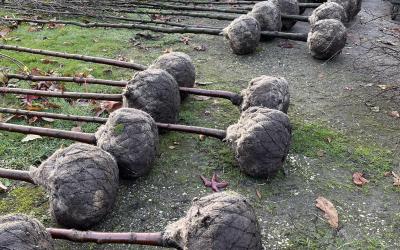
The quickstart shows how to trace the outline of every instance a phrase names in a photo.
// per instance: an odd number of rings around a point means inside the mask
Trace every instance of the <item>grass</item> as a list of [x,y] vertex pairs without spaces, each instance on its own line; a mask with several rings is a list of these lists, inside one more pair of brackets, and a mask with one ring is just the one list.
[[[287,178],[282,171],[272,180],[258,180],[247,177],[238,170],[234,153],[224,142],[211,138],[200,139],[198,135],[171,132],[161,135],[159,156],[155,167],[150,175],[137,183],[161,185],[167,184],[176,187],[176,192],[188,192],[191,197],[198,196],[201,185],[197,175],[202,174],[209,178],[215,170],[230,182],[230,188],[251,197],[257,211],[268,214],[279,215],[282,208],[275,203],[268,203],[264,201],[278,197],[282,191],[278,184]],[[153,40],[135,37],[135,33],[147,33],[142,31],[102,29],[84,29],[70,26],[54,29],[44,29],[37,32],[28,32],[29,25],[23,25],[9,34],[6,43],[20,46],[115,58],[121,55],[136,62],[147,65],[166,49],[171,48],[176,51],[191,52],[191,47],[183,45],[180,41],[181,35],[169,34]],[[290,114],[293,124],[293,141],[290,153],[304,155],[310,158],[320,160],[327,165],[353,171],[362,171],[377,180],[393,167],[393,152],[370,143],[337,131],[322,123],[303,121],[301,117]],[[0,131],[0,161],[1,167],[26,170],[31,165],[38,165],[60,147],[70,145],[70,141],[44,138],[28,142],[21,142],[24,135]],[[181,106],[180,123],[192,125],[224,129],[238,120],[239,110],[226,100],[214,99],[199,101],[190,96]],[[30,69],[37,68],[46,72],[51,71],[61,75],[90,74],[97,78],[113,79],[117,80],[130,78],[133,72],[129,70],[71,60],[57,59],[52,58],[55,62],[47,65],[39,59],[46,57],[8,51],[3,53],[19,60]],[[29,185],[22,185],[18,182],[10,182],[11,191],[0,195],[0,214],[18,212],[31,214],[49,225],[47,194],[40,188],[33,188]],[[362,246],[378,248],[385,245],[381,239],[360,240],[356,242],[342,242],[332,237],[332,232],[325,222],[314,231],[310,232],[308,228],[302,228],[303,234],[290,234],[292,249],[320,249],[328,245],[357,247]],[[212,63],[196,63],[201,78],[216,82],[201,88],[223,89],[238,92],[244,85],[211,69],[216,66]],[[59,109],[45,108],[51,112],[81,115],[93,115],[94,104],[90,103],[72,103],[62,99],[49,98],[50,102],[60,107]],[[41,121],[33,125],[69,130],[79,125],[84,132],[94,132],[99,125],[61,121],[47,122]],[[94,85],[85,86],[69,83],[64,85],[68,91],[83,91],[111,93],[120,93],[121,89]],[[343,183],[336,180],[330,180],[317,188],[345,192],[355,192],[356,188],[349,182]],[[0,96],[0,106],[21,107],[21,103],[12,95]],[[0,66],[12,72],[19,71],[17,66],[1,59]],[[143,193],[149,191],[145,188],[131,193],[123,193],[127,196],[142,198]],[[131,38],[145,46],[148,50],[138,48],[130,42]],[[29,87],[29,83],[21,81],[16,83],[20,87]],[[153,200],[152,206],[162,206],[161,201]],[[27,124],[25,120],[11,120],[17,124]],[[255,189],[260,191],[262,198],[256,198]],[[126,228],[112,221],[120,231]],[[116,134],[124,128],[116,126]],[[198,56],[206,58],[206,53]],[[399,224],[398,216],[395,223]]]

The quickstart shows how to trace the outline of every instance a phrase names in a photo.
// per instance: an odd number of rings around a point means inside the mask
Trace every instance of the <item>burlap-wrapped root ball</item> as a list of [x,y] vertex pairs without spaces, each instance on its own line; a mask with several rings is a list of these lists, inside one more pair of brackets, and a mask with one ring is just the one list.
[[309,33],[307,42],[309,50],[311,54],[314,58],[325,60],[337,55],[341,52],[344,47],[346,43],[347,35],[346,27],[340,21],[333,19],[326,19],[316,22],[311,28]]
[[309,19],[310,25],[313,26],[320,20],[329,19],[335,19],[342,22],[346,22],[347,20],[347,16],[345,11],[343,7],[340,5],[334,2],[325,2],[314,10],[310,16]]
[[262,76],[252,79],[249,84],[248,88],[244,89],[241,93],[243,101],[240,108],[244,111],[251,107],[257,106],[280,110],[285,113],[287,113],[289,106],[290,100],[289,87],[287,82],[284,78],[268,76],[262,75]]
[[57,151],[37,168],[31,167],[30,174],[35,183],[44,187],[48,190],[50,198],[50,210],[55,220],[62,225],[73,228],[86,229],[102,220],[112,209],[117,194],[118,182],[118,166],[113,156],[98,147],[91,145],[79,143],[75,143],[68,147]]
[[142,110],[151,115],[156,122],[169,123],[177,123],[180,106],[180,98],[179,87],[175,79],[167,71],[160,69],[147,69],[147,70],[139,72],[134,75],[133,79],[129,81],[123,93],[123,106],[126,107]]
[[347,20],[348,21],[352,20],[358,14],[361,9],[361,1],[363,0],[328,0],[328,2],[335,2],[342,6],[346,12]]
[[229,26],[226,27],[223,31],[225,38],[229,41],[231,49],[232,49],[233,53],[240,55],[249,54],[255,52],[260,40],[261,31],[260,26],[257,20],[250,16],[246,15],[242,15],[231,22]]
[[259,22],[261,31],[280,31],[282,26],[281,17],[281,13],[279,0],[268,0],[270,1],[265,1],[255,4],[251,12],[247,14],[253,17]]
[[234,250],[245,249],[258,250],[263,249],[261,241],[260,229],[253,209],[247,200],[238,194],[233,192],[220,192],[200,198],[194,201],[186,216],[178,221],[166,227],[164,235],[164,239],[169,242],[174,242],[177,248],[187,250],[196,249],[219,250],[231,249]]
[[51,250],[55,249],[53,243],[51,236],[41,224],[40,222],[25,215],[19,214],[13,215],[8,215],[0,217],[0,249],[9,250]]
[[232,125],[228,127],[227,132],[226,141],[230,143],[235,152],[239,165],[240,169],[247,174],[254,177],[268,177],[274,174],[282,167],[288,153],[291,141],[291,125],[288,116],[284,113],[280,111],[261,107],[251,107],[243,112],[237,124]]
[[[299,15],[300,13],[299,5],[297,0],[281,0],[279,1],[280,5],[281,14],[292,15]],[[291,20],[285,19],[283,20],[282,21],[282,30],[289,30],[296,24],[296,20]]]
[[101,126],[95,135],[97,139],[97,143],[99,147],[113,155],[117,161],[120,172],[121,178],[137,178],[147,174],[151,169],[154,163],[157,153],[159,140],[158,129],[154,120],[150,115],[140,110],[128,108],[123,108],[115,111],[109,116],[106,124]]
[[[153,62],[153,64],[148,68],[153,69],[161,69],[166,71],[175,78],[176,82],[178,83],[179,87],[193,87],[195,83],[195,79],[196,75],[195,67],[191,59],[187,54],[180,52],[172,52],[163,55]],[[181,99],[187,98],[187,94],[181,94]]]

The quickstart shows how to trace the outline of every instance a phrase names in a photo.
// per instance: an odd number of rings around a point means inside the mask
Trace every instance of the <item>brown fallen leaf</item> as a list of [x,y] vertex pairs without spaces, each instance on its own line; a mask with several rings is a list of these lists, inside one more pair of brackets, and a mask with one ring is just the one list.
[[321,150],[318,150],[316,154],[317,154],[318,157],[323,157],[325,155],[325,151]]
[[259,199],[263,198],[262,197],[261,193],[257,188],[256,190],[256,194]]
[[328,221],[332,228],[337,229],[338,227],[339,218],[338,217],[338,213],[332,202],[321,196],[316,199],[316,207],[320,209],[324,212],[325,212],[324,216]]
[[400,118],[400,114],[399,111],[391,111],[390,113],[389,111],[389,116],[396,118]]
[[206,51],[207,49],[208,48],[204,45],[199,45],[192,47],[195,49],[193,50],[200,51]]
[[393,180],[393,186],[395,186],[400,187],[400,176],[394,172],[392,170]]
[[202,141],[204,141],[206,137],[205,135],[201,134],[199,136],[199,140]]
[[71,131],[76,132],[82,132],[82,128],[79,126],[75,126],[77,127],[73,127],[71,130]]
[[40,135],[28,134],[26,137],[21,140],[21,142],[27,142],[35,140],[42,138]]
[[367,180],[367,179],[363,177],[363,173],[358,172],[354,172],[356,173],[352,173],[354,174],[352,175],[354,184],[359,185],[357,186],[362,186],[369,182],[369,180]]

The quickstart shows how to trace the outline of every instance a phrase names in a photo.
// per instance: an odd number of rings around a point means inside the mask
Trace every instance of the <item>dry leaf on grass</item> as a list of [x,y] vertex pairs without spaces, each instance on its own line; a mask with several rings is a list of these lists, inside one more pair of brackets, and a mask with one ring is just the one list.
[[367,179],[363,177],[363,173],[358,172],[354,172],[356,173],[353,173],[353,180],[354,184],[359,185],[357,186],[362,186],[370,181],[368,180]]
[[395,186],[400,187],[400,176],[394,172],[392,170],[393,180],[393,186]]
[[40,135],[28,134],[26,137],[21,140],[21,142],[27,142],[42,138]]
[[321,196],[316,199],[316,207],[320,209],[325,212],[325,215],[324,216],[328,221],[332,228],[337,229],[338,227],[338,223],[339,219],[338,218],[338,214],[336,209],[332,203],[324,197]]

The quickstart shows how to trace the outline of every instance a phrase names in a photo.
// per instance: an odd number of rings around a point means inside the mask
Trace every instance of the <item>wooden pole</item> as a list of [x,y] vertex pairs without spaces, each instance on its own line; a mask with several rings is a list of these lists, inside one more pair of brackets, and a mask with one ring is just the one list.
[[46,228],[47,232],[55,239],[61,239],[76,242],[91,242],[99,244],[112,243],[131,244],[148,245],[153,246],[168,247],[172,247],[165,244],[168,242],[164,242],[161,232],[153,233],[144,233],[122,232],[118,233],[110,232],[102,232],[84,231],[80,231],[72,229]]
[[20,125],[10,124],[4,123],[0,123],[0,130],[19,133],[28,134],[32,134],[51,137],[71,140],[96,145],[96,139],[94,134],[85,133],[81,132],[67,131],[55,129],[36,127]]
[[[104,118],[85,116],[80,116],[70,115],[58,114],[43,112],[37,112],[6,108],[0,108],[0,113],[5,113],[18,115],[22,115],[42,117],[52,118],[73,121],[89,122],[100,123],[105,123],[108,119]],[[193,126],[182,125],[176,124],[156,123],[158,128],[171,131],[175,131],[188,133],[201,134],[223,140],[226,136],[226,132],[223,130]],[[34,130],[31,134],[37,134]],[[6,130],[0,127],[0,130]],[[12,130],[14,132],[22,132],[18,131]],[[14,129],[14,125],[10,126]],[[27,127],[30,128],[37,128],[33,127]],[[47,134],[52,137],[52,135]],[[61,136],[57,138],[62,138]]]
[[[127,81],[117,81],[98,79],[91,78],[71,77],[64,77],[42,76],[23,75],[17,74],[4,74],[9,79],[16,79],[34,81],[54,81],[67,82],[86,83],[113,86],[121,87],[125,87],[128,83]],[[232,92],[219,90],[210,90],[194,88],[179,87],[180,92],[190,94],[207,96],[227,99],[231,101],[235,105],[240,105],[242,101],[241,95]],[[29,90],[24,93],[33,94],[33,90]],[[68,94],[74,96],[74,99],[76,93]],[[94,95],[87,93],[89,97]],[[42,91],[37,95],[41,95]],[[87,99],[86,97],[81,99]],[[10,90],[15,90],[14,88]],[[61,95],[57,97],[62,97]],[[46,93],[49,91],[45,91]],[[1,87],[0,90],[1,93]]]
[[98,100],[121,101],[122,101],[122,95],[120,94],[108,94],[88,93],[66,92],[55,92],[39,90],[32,90],[28,89],[14,88],[0,87],[0,93],[18,94],[31,95],[51,97],[62,98],[85,99]]
[[3,178],[28,182],[34,184],[35,184],[33,180],[30,176],[28,171],[14,170],[10,169],[0,168],[0,177]]

